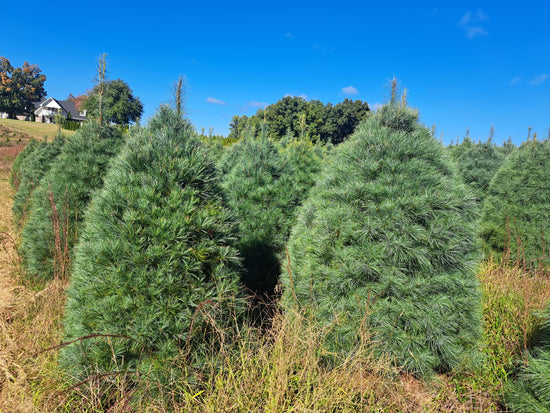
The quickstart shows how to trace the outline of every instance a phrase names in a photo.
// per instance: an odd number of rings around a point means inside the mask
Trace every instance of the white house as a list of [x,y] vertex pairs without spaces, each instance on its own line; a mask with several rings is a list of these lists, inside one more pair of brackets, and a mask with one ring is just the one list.
[[87,119],[85,110],[81,112],[76,107],[75,103],[70,101],[59,101],[51,97],[41,102],[34,103],[35,109],[34,113],[36,122],[49,123],[55,123],[55,117],[59,111],[64,118],[70,117],[74,121],[82,122]]

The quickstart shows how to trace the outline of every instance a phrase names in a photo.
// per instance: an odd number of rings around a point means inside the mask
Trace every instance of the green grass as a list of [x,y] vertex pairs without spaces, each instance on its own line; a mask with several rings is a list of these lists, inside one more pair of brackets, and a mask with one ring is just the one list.
[[[2,126],[8,128],[12,131],[18,133],[19,135],[23,135],[22,140],[28,141],[28,139],[33,138],[41,141],[44,137],[48,137],[48,141],[52,139],[57,135],[58,129],[58,125],[44,123],[7,119],[0,119],[0,127]],[[75,132],[63,129],[63,133],[66,137],[71,135]],[[0,130],[0,140],[6,140],[2,136],[2,132]],[[11,136],[9,140],[12,140]]]

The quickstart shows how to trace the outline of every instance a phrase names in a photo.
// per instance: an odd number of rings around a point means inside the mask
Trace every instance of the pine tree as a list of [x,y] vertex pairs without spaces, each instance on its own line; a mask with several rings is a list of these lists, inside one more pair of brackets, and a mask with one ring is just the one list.
[[278,282],[281,268],[280,259],[295,219],[296,209],[310,189],[319,170],[324,150],[308,141],[297,141],[293,139],[285,142],[282,146],[264,137],[257,139],[247,137],[229,148],[219,164],[222,178],[222,186],[229,206],[239,218],[239,231],[238,248],[243,257],[246,274],[243,279],[243,283],[252,293],[271,297]]
[[510,154],[505,162],[497,172],[491,182],[489,188],[488,195],[485,201],[482,216],[482,235],[487,245],[489,252],[495,254],[499,257],[505,254],[505,258],[516,261],[526,268],[547,267],[550,263],[550,140],[540,141],[532,140],[523,143],[520,147]]
[[23,151],[21,151],[12,164],[12,167],[10,172],[9,183],[14,189],[18,189],[19,185],[21,181],[21,171],[20,169],[24,159],[25,159],[37,148],[38,144],[37,140],[31,139]]
[[[190,125],[165,106],[159,112],[150,120],[148,128],[135,128],[122,152],[115,160],[105,179],[105,187],[96,193],[91,203],[75,254],[72,282],[69,288],[64,324],[66,340],[78,340],[61,351],[60,360],[67,372],[78,380],[96,373],[118,373],[139,374],[155,388],[160,380],[163,385],[186,370],[191,371],[205,361],[206,355],[219,350],[219,342],[230,338],[235,319],[242,310],[238,282],[241,260],[231,245],[234,241],[234,224],[229,213],[223,207],[214,165],[194,135]],[[178,367],[174,363],[180,357],[188,364]]]
[[24,265],[28,276],[44,279],[50,279],[55,276],[60,277],[68,277],[72,252],[83,216],[93,191],[102,187],[103,178],[110,160],[124,143],[119,129],[93,122],[88,122],[68,140],[55,162],[40,182],[40,187],[32,194],[29,218],[22,231],[21,251]]
[[462,179],[472,190],[478,200],[482,203],[486,196],[492,178],[505,160],[506,156],[491,140],[474,142],[467,137],[461,144],[454,145],[450,148],[451,156],[457,165],[459,175]]
[[446,371],[476,357],[475,345],[480,337],[480,295],[474,269],[478,256],[474,222],[477,218],[475,201],[464,185],[459,182],[441,144],[432,137],[429,130],[417,124],[417,113],[396,102],[383,107],[375,114],[369,116],[349,139],[337,147],[325,165],[316,185],[301,210],[288,244],[289,264],[282,276],[284,290],[282,300],[283,307],[303,310],[320,323],[332,329],[327,344],[330,351],[342,355],[350,354],[361,339],[361,331],[365,328],[372,332],[379,349],[405,370],[427,376],[433,371]]
[[65,142],[64,136],[59,133],[50,144],[45,140],[40,143],[31,153],[22,160],[19,170],[20,180],[18,190],[14,197],[13,211],[16,223],[22,224],[27,217],[30,206],[31,195],[38,186],[42,178],[49,170],[54,160],[60,153]]

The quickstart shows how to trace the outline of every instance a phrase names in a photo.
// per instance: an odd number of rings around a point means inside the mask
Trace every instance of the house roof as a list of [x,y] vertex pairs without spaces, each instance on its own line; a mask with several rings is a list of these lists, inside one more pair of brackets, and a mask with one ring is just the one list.
[[72,119],[77,120],[86,120],[87,118],[86,116],[82,116],[79,111],[76,107],[75,103],[71,101],[63,101],[57,100],[51,97],[41,102],[37,102],[33,103],[35,110],[42,106],[44,106],[50,101],[55,101],[65,112],[70,113]]

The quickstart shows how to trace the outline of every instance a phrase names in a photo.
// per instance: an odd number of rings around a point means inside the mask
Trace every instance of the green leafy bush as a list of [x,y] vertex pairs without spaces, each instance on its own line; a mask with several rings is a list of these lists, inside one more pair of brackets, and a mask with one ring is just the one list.
[[259,295],[272,296],[280,274],[280,256],[288,239],[295,217],[296,208],[301,202],[313,184],[314,177],[319,170],[323,149],[306,141],[288,141],[283,147],[266,138],[253,139],[245,138],[229,148],[220,162],[219,168],[222,175],[222,186],[229,206],[239,218],[239,235],[237,246],[243,258],[246,273],[243,282],[250,291]]
[[118,152],[124,142],[118,128],[100,125],[94,122],[88,122],[67,141],[56,161],[42,179],[39,188],[32,193],[29,218],[22,232],[21,251],[25,268],[28,276],[44,279],[50,279],[54,276],[64,277],[68,275],[72,252],[83,216],[93,191],[100,188],[111,157]]
[[22,150],[14,161],[13,161],[10,173],[9,182],[13,189],[18,189],[19,185],[21,181],[21,171],[20,169],[24,159],[28,157],[37,147],[38,143],[35,139],[31,139],[23,151]]
[[[114,161],[101,190],[97,192],[90,205],[76,251],[64,322],[66,339],[77,341],[61,350],[60,360],[66,371],[77,379],[83,379],[95,373],[112,374],[114,381],[118,373],[140,374],[142,382],[149,382],[154,387],[201,366],[210,352],[219,350],[219,340],[230,339],[235,320],[244,309],[239,295],[240,258],[233,247],[235,226],[231,215],[223,206],[214,166],[204,148],[197,140],[190,125],[165,106],[161,111],[150,120],[148,128],[135,128],[122,152]],[[177,367],[175,359],[183,360],[185,365]]]
[[478,257],[478,245],[475,233],[476,207],[473,197],[455,175],[442,146],[432,137],[427,129],[417,124],[417,113],[399,104],[384,107],[361,124],[353,135],[336,149],[325,165],[316,185],[301,210],[288,244],[289,267],[281,274],[284,288],[282,303],[285,308],[295,307],[309,313],[322,324],[332,329],[328,350],[345,355],[353,352],[365,328],[372,332],[380,350],[387,354],[404,370],[426,375],[434,371],[447,371],[477,357],[475,346],[480,336],[480,293],[474,270]]
[[550,263],[550,140],[540,141],[533,140],[525,142],[517,149],[509,155],[490,183],[488,195],[485,201],[482,216],[482,235],[487,245],[489,252],[501,256],[506,253],[506,258],[520,262],[527,268],[547,267]]
[[470,186],[478,200],[483,201],[488,191],[489,185],[492,178],[503,163],[506,158],[502,150],[489,140],[485,142],[474,142],[467,137],[462,143],[450,147],[451,156],[456,163],[460,177],[462,178],[463,182]]
[[44,141],[37,145],[37,147],[22,160],[19,170],[20,178],[18,190],[14,197],[13,211],[16,222],[22,223],[27,216],[30,208],[30,204],[31,195],[38,186],[42,178],[49,170],[54,160],[60,153],[65,142],[64,136],[60,134],[50,143]]
[[517,381],[508,385],[505,394],[506,406],[515,412],[522,413],[545,413],[550,412],[550,303],[546,308],[542,315],[543,323],[538,342],[538,344],[528,356],[527,364],[521,368]]

